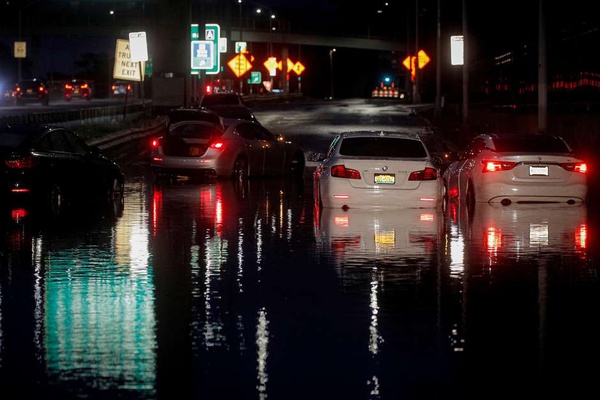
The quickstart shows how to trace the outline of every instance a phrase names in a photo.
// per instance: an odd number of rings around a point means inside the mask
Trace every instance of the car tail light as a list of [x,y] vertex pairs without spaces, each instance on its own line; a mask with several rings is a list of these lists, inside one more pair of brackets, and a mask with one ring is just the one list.
[[43,93],[44,91],[44,87],[42,86],[38,86],[38,92]]
[[86,89],[88,88],[88,84],[86,83],[82,84],[80,86],[81,89]]
[[68,84],[65,84],[65,88],[66,90],[70,90],[72,89],[72,85]]
[[332,177],[336,177],[350,179],[361,179],[361,176],[359,171],[352,169],[347,168],[343,165],[336,165],[331,167],[331,175]]
[[34,157],[30,155],[22,157],[12,157],[5,160],[5,163],[8,168],[19,169],[29,169],[34,167],[37,163]]
[[587,168],[587,164],[583,162],[578,162],[580,163],[564,163],[560,164],[562,168],[570,172],[576,172],[584,174],[586,174],[588,170]]
[[507,171],[513,169],[517,164],[516,162],[496,160],[482,160],[483,168],[482,172],[488,172]]
[[151,148],[155,149],[159,147],[161,143],[161,138],[153,138],[152,140],[151,138],[150,144]]
[[211,143],[210,148],[211,148],[218,150],[223,150],[225,147],[225,143],[222,141],[218,140]]
[[438,176],[437,171],[436,169],[432,168],[425,168],[424,170],[411,172],[408,179],[410,181],[421,181],[436,180]]

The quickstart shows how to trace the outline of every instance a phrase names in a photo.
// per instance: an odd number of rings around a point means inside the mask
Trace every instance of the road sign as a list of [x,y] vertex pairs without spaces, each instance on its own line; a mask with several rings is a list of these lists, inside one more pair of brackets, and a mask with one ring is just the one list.
[[142,74],[145,69],[145,64],[143,61],[140,69],[139,61],[132,61],[129,40],[117,39],[115,53],[115,62],[113,72],[113,78],[117,79],[133,81],[141,81],[145,78]]
[[243,75],[252,68],[252,65],[244,53],[240,53],[229,60],[228,64],[227,64],[237,77],[239,77]]
[[408,56],[404,59],[402,63],[405,68],[411,72],[411,80],[414,81],[416,73],[416,68],[421,69],[430,62],[430,58],[423,49],[418,51],[417,56]]
[[267,69],[269,71],[269,75],[271,76],[275,76],[276,74],[276,69],[282,69],[282,63],[281,61],[277,61],[276,57],[269,57],[263,64]]
[[214,64],[214,60],[216,56],[215,51],[214,43],[210,41],[203,40],[205,41],[195,40],[197,41],[191,41],[191,70],[197,70],[201,69],[206,70],[212,69]]
[[257,71],[252,71],[251,73],[251,77],[248,81],[249,84],[260,84],[262,79],[261,74],[261,72]]
[[131,61],[147,61],[148,59],[147,43],[146,36],[146,32],[130,32],[129,35],[129,39],[131,54]]
[[219,49],[220,25],[216,24],[210,24],[206,23],[205,26],[205,40],[213,43],[213,53],[214,53],[212,66],[206,69],[206,74],[218,74],[220,71],[220,56],[218,51]]
[[14,42],[14,57],[17,58],[26,58],[26,42],[20,41],[16,41],[18,42]]
[[297,75],[301,75],[302,73],[305,69],[304,65],[299,62],[294,63],[293,61],[288,58],[287,61],[287,72],[294,71]]

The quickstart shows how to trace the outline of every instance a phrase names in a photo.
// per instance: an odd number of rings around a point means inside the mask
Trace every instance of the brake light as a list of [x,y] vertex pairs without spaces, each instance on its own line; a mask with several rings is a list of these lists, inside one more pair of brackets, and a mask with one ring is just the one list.
[[24,157],[18,158],[13,158],[5,160],[5,163],[8,168],[19,169],[28,169],[32,168],[37,164],[36,161],[33,156],[29,155]]
[[211,143],[210,148],[212,148],[218,150],[223,150],[225,147],[225,143],[222,141],[215,141]]
[[152,138],[150,144],[151,148],[158,148],[160,146],[161,138]]
[[86,89],[88,88],[88,84],[87,83],[85,83],[81,85],[80,86],[81,89]]
[[414,171],[410,173],[408,180],[411,181],[423,181],[436,180],[438,176],[437,171],[436,169],[427,167],[423,170],[419,171]]
[[570,172],[576,172],[584,174],[586,174],[588,170],[587,168],[587,164],[583,162],[578,162],[580,163],[564,163],[560,164],[562,168]]
[[72,89],[72,85],[68,84],[65,84],[65,88],[66,90],[70,90]]
[[332,177],[336,177],[350,179],[361,179],[361,176],[359,171],[352,169],[347,168],[343,165],[336,165],[332,167],[331,168],[331,175]]
[[482,160],[483,168],[482,172],[488,172],[507,171],[513,169],[517,164],[516,162],[496,160]]
[[42,86],[38,86],[38,92],[42,93],[43,91],[44,93],[44,87]]

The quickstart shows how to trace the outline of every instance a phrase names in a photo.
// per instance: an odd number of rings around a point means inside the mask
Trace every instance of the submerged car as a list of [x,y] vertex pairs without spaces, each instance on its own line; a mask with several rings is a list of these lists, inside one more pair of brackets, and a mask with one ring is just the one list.
[[314,203],[323,208],[373,208],[377,209],[396,208],[432,208],[441,207],[443,203],[443,186],[438,169],[426,146],[417,133],[386,131],[352,131],[338,134],[332,141],[326,154],[316,155],[316,160],[320,162],[313,174]]
[[480,202],[508,205],[512,203],[560,203],[571,204],[582,203],[586,201],[588,189],[587,178],[587,163],[576,156],[570,146],[561,137],[547,134],[511,134],[484,134],[476,136],[457,160],[451,163],[444,172],[443,179],[447,194],[450,200],[464,200],[469,204]]
[[111,201],[116,197],[123,198],[124,176],[119,166],[101,153],[98,148],[87,145],[85,141],[76,134],[66,128],[46,125],[24,125],[1,124],[0,129],[0,198],[3,203],[33,203],[61,207],[65,205],[76,205],[86,200],[102,200]]
[[[305,164],[304,152],[297,144],[283,140],[282,136],[274,134],[256,122],[242,120],[238,120],[223,128],[220,124],[199,120],[183,120],[170,124],[165,134],[151,140],[151,168],[157,178],[171,178],[179,176],[217,178],[242,178],[258,176],[303,176]],[[212,113],[209,109],[203,112]]]

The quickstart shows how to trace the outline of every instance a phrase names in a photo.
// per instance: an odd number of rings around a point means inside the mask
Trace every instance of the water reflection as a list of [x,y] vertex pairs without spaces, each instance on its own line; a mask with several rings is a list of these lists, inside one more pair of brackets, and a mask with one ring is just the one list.
[[[510,388],[520,385],[525,393],[552,393],[552,387],[560,387],[554,379],[564,363],[571,363],[572,357],[565,354],[564,340],[573,340],[577,324],[588,325],[577,320],[572,326],[556,324],[557,316],[567,313],[580,313],[592,305],[578,303],[570,293],[573,289],[567,282],[577,282],[581,289],[598,280],[596,268],[590,268],[587,206],[520,205],[508,207],[478,203],[473,210],[463,209],[459,203],[453,203],[448,206],[447,227],[448,258],[452,277],[462,289],[460,297],[463,318],[457,326],[456,342],[464,349],[467,372],[473,376],[473,391],[495,384],[499,375],[511,383]],[[496,394],[507,394],[503,389]]]
[[[284,267],[287,258],[299,248],[297,242],[302,241],[302,230],[298,229],[306,219],[303,203],[303,182],[274,178],[239,181],[183,182],[172,184],[158,184],[153,187],[151,224],[152,238],[156,250],[156,267],[164,280],[180,281],[178,296],[190,303],[190,330],[194,369],[207,377],[200,381],[195,381],[194,385],[205,385],[197,389],[203,393],[218,392],[226,398],[228,393],[261,398],[267,398],[270,369],[270,311],[268,302],[262,294],[264,277],[275,269]],[[232,376],[237,368],[241,371],[248,362],[254,363],[254,382],[242,378],[243,384],[221,386],[224,376]],[[185,352],[185,347],[176,347],[176,351]],[[165,296],[162,284],[158,291]],[[168,252],[163,255],[160,249],[164,249]],[[184,280],[189,276],[189,284]],[[229,355],[224,359],[223,352]]]
[[137,215],[130,213],[128,219],[121,219],[123,202],[105,208],[63,210],[59,215],[48,215],[45,210],[23,208],[4,210],[11,217],[3,219],[4,237],[10,239],[2,248],[0,291],[2,306],[0,344],[3,365],[11,365],[10,369],[3,369],[3,377],[9,376],[5,382],[25,392],[47,386],[50,394],[57,383],[69,382],[71,396],[92,395],[97,392],[135,391],[139,394],[154,394],[155,358],[154,307],[152,273],[149,267],[147,241],[136,230],[147,230],[146,224],[133,220]]

